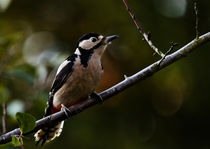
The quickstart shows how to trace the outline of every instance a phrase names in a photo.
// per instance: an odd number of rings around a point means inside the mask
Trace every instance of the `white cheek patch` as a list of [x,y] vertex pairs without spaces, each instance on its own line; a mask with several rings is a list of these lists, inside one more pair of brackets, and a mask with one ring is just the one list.
[[83,40],[83,41],[79,43],[79,47],[84,48],[82,49],[88,50],[92,48],[99,43],[99,41],[93,42],[89,40]]
[[71,61],[65,60],[59,67],[57,71],[56,75],[70,62]]

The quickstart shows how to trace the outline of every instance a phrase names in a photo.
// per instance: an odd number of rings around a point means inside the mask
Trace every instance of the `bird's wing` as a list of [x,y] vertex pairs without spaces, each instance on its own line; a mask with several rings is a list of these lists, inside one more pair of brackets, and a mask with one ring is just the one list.
[[70,76],[72,74],[73,68],[74,63],[76,58],[78,57],[76,56],[78,55],[74,54],[70,56],[59,66],[59,67],[55,78],[53,82],[53,84],[51,88],[48,100],[47,107],[45,111],[45,115],[43,116],[47,116],[53,113],[50,112],[53,105],[52,106],[53,101],[53,97],[56,92],[63,86],[66,81]]

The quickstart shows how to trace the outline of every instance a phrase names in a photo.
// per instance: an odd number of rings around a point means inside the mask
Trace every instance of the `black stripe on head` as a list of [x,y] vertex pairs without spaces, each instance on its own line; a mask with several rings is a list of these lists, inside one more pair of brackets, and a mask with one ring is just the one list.
[[96,33],[87,33],[89,34],[84,34],[83,37],[82,35],[78,41],[78,42],[82,42],[81,41],[89,39],[90,37],[94,37],[98,38],[100,35]]

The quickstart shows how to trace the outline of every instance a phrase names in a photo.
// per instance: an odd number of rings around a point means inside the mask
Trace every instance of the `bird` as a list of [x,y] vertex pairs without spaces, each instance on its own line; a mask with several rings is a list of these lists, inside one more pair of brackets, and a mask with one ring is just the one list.
[[[86,99],[89,97],[93,97],[102,101],[103,101],[100,95],[95,92],[97,85],[101,79],[104,71],[101,61],[101,58],[104,52],[107,47],[112,41],[118,37],[118,35],[105,36],[95,33],[88,33],[80,37],[77,43],[76,48],[73,54],[66,58],[60,65],[57,70],[57,72],[51,88],[50,90],[46,108],[45,111],[44,117],[48,116],[61,110],[64,110],[65,113],[68,113],[67,108],[80,101]],[[56,138],[60,136],[64,125],[64,121],[55,124],[51,126],[44,127],[37,131],[34,135],[36,143],[37,144],[41,143],[42,146],[45,142],[49,142]]]

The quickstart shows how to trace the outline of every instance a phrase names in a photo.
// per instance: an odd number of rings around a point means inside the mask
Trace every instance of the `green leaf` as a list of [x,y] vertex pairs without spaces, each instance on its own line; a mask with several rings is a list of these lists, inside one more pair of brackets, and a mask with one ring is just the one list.
[[14,146],[18,146],[23,145],[23,141],[22,137],[18,136],[13,136],[12,139],[12,143]]
[[25,133],[29,132],[34,129],[36,124],[36,120],[35,117],[30,114],[26,113],[25,113],[20,112],[16,113],[16,118],[19,124],[20,129],[21,133]]

